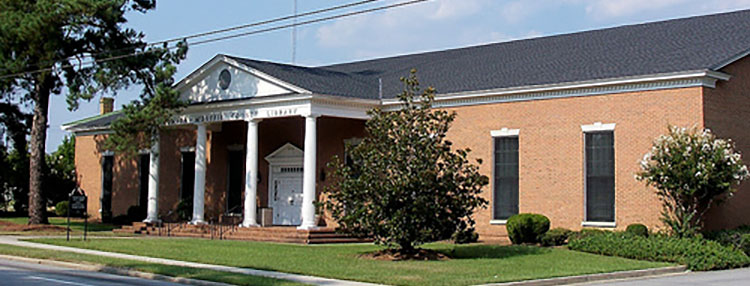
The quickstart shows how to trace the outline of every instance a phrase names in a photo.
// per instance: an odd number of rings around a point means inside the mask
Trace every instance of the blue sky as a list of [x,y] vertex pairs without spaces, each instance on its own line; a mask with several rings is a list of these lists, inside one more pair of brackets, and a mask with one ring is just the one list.
[[[296,64],[312,66],[498,42],[691,16],[746,9],[750,9],[750,0],[546,0],[432,0],[405,7],[300,27],[297,32]],[[188,0],[158,0],[156,10],[146,14],[130,13],[128,26],[144,32],[150,42],[289,15],[293,13],[293,0],[230,0],[212,1]],[[281,30],[192,47],[187,58],[178,68],[177,80],[182,78],[219,53],[277,62],[292,63],[291,30]],[[60,129],[61,124],[98,114],[98,98],[89,102],[83,102],[78,110],[69,112],[63,95],[52,97],[47,146],[48,153],[55,150],[66,133]],[[298,0],[297,6],[300,13],[357,1]],[[132,87],[116,94],[116,107],[137,97],[140,87]],[[405,1],[401,0],[386,0],[353,8],[360,9]]]

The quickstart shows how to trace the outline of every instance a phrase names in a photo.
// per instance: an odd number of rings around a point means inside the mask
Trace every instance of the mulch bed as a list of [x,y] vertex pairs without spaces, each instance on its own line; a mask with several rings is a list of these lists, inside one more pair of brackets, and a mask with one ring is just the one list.
[[67,229],[59,226],[51,225],[28,225],[16,224],[9,222],[0,220],[0,231],[18,231],[41,232],[47,232],[64,231]]
[[444,260],[448,260],[451,258],[443,253],[437,251],[426,249],[418,249],[413,253],[402,253],[397,250],[389,249],[385,249],[380,251],[360,255],[359,257],[367,259],[387,261],[422,260],[420,261],[437,260],[441,261]]

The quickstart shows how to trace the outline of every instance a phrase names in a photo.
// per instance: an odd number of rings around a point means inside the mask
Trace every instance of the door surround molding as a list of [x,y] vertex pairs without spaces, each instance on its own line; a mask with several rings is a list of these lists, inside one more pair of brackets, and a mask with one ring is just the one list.
[[[287,143],[282,146],[264,158],[268,163],[267,198],[268,207],[273,206],[273,190],[274,174],[276,169],[291,167],[296,168],[302,168],[304,161],[304,151],[291,143]],[[273,215],[275,216],[278,210],[273,210]]]

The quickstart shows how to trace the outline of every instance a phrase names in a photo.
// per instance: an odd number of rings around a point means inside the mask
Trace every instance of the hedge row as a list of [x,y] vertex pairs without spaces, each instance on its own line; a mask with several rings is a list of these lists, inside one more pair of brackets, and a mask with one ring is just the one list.
[[705,237],[708,239],[713,240],[723,245],[729,246],[735,249],[743,251],[745,254],[750,256],[750,226],[742,226],[735,229],[715,231],[705,233]]
[[750,265],[750,258],[743,252],[710,240],[695,238],[680,238],[657,235],[647,237],[621,232],[603,232],[572,239],[567,246],[573,250],[605,255],[616,256],[641,260],[671,262],[686,265],[690,270],[701,271],[736,268]]

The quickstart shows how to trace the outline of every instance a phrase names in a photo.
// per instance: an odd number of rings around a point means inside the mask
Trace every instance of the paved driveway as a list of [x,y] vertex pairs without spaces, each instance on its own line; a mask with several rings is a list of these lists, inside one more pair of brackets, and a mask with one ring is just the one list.
[[620,281],[594,283],[580,284],[581,285],[632,286],[657,286],[668,285],[691,286],[718,286],[741,285],[750,285],[750,268],[707,272],[693,272],[685,274],[670,275],[652,278],[626,280]]

